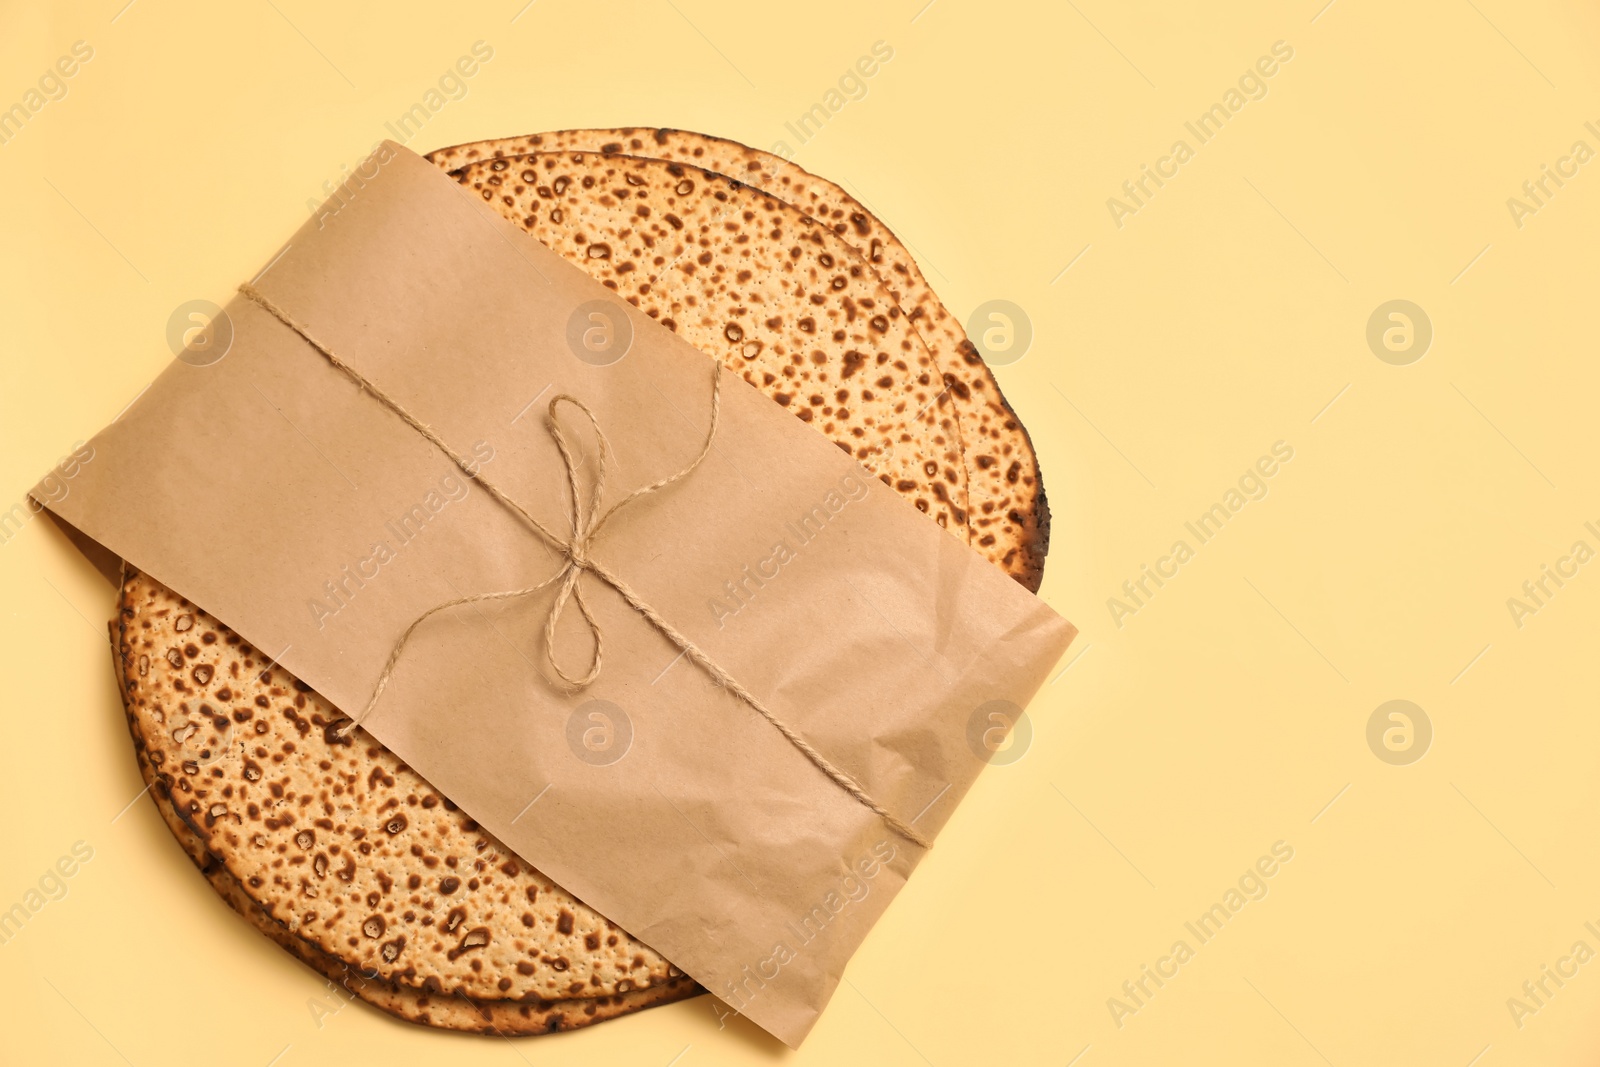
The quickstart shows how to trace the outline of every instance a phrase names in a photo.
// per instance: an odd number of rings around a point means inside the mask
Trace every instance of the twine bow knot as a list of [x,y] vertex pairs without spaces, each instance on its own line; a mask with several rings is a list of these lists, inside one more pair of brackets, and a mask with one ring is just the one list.
[[[558,394],[548,405],[544,424],[560,455],[566,475],[568,535],[563,536],[523,508],[478,473],[470,476],[528,523],[564,560],[557,571],[540,583],[525,588],[463,596],[438,604],[413,620],[394,647],[367,705],[344,730],[351,730],[364,721],[377,704],[413,632],[432,615],[451,608],[487,601],[519,599],[556,585],[556,594],[543,624],[545,660],[561,686],[571,693],[586,688],[598,678],[603,668],[604,632],[586,602],[580,580],[585,572],[593,574],[618,591],[626,601],[682,647],[691,643],[653,612],[621,578],[590,555],[591,546],[607,522],[624,508],[687,477],[700,465],[712,447],[720,415],[721,364],[714,369],[710,419],[705,439],[698,454],[678,472],[635,490],[602,512],[610,442],[588,405],[568,394]],[[570,674],[560,663],[555,650],[555,633],[570,602],[576,605],[590,632],[593,648],[589,669],[580,675]],[[557,414],[563,402],[575,408],[585,417],[598,445],[596,472],[586,501],[578,473],[586,462],[574,452]],[[412,422],[434,440],[432,430]],[[456,458],[442,441],[434,441]],[[402,410],[401,417],[412,421]]]
[[[600,509],[604,498],[609,441],[591,410],[583,402],[567,394],[557,395],[548,406],[544,425],[559,451],[567,477],[569,537],[562,538],[528,516],[538,530],[561,551],[566,563],[547,581],[509,595],[527,595],[558,582],[558,590],[545,623],[546,661],[570,692],[585,688],[600,676],[603,657],[603,632],[584,601],[580,578],[587,570],[622,591],[622,582],[590,556],[590,547],[607,521],[621,510],[640,499],[664,489],[691,474],[710,452],[720,413],[721,363],[715,365],[710,421],[705,440],[697,456],[676,473],[634,491],[602,513]],[[594,649],[589,670],[579,678],[568,674],[555,655],[554,634],[569,601],[576,603],[589,628]],[[558,410],[562,402],[572,405],[586,418],[598,444],[597,470],[586,505],[583,499],[578,473],[584,462],[576,458],[559,421]],[[456,603],[470,602],[473,598],[464,598]],[[632,600],[631,589],[623,594]]]

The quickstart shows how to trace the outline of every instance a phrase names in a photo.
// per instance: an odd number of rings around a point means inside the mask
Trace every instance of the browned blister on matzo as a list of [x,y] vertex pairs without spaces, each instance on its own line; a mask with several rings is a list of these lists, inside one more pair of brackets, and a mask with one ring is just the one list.
[[641,158],[570,152],[474,163],[457,171],[457,179],[515,223],[823,433],[874,474],[963,541],[968,540],[966,486],[959,436],[939,373],[927,348],[870,264],[831,230],[769,195],[698,167]]
[[510,159],[538,152],[587,151],[671,160],[713,170],[760,188],[822,222],[870,262],[924,340],[942,374],[958,427],[969,503],[967,516],[971,545],[1033,592],[1040,587],[1049,538],[1050,515],[1032,442],[999,389],[998,383],[957,320],[938,299],[906,246],[870,210],[839,186],[777,156],[717,137],[666,128],[574,129],[439,148],[427,158],[451,173],[481,160]]
[[675,967],[522,862],[368,734],[338,732],[348,720],[221,623],[146,575],[129,574],[121,591],[119,656],[125,700],[135,741],[183,821],[256,903],[287,930],[352,967],[407,987],[486,1000],[612,997],[679,977]]

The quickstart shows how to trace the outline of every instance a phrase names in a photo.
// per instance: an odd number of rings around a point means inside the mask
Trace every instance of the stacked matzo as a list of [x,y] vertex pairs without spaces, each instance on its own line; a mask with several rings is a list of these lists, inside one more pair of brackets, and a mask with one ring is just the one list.
[[[345,717],[207,613],[144,574],[126,575],[112,637],[138,763],[162,818],[225,902],[293,955],[362,999],[400,1018],[443,1028],[517,1035],[575,1028],[703,992],[667,961],[523,863],[363,730],[341,737]],[[429,157],[524,229],[808,422],[930,517],[1032,590],[1038,587],[1048,535],[1048,513],[1031,444],[983,363],[893,234],[847,193],[781,160],[727,141],[672,130],[566,131],[440,150]]]

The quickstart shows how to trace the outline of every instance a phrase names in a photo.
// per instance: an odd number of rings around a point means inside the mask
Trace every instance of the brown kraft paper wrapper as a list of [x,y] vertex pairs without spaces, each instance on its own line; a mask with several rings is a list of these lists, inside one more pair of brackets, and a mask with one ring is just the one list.
[[[450,608],[416,629],[365,727],[518,854],[792,1047],[812,1028],[851,956],[923,855],[589,573],[580,582],[604,636],[603,673],[584,691],[566,693],[545,662],[543,628],[556,588],[515,601]],[[1069,623],[883,485],[835,445],[732,374],[723,374],[721,421],[711,453],[690,476],[616,514],[589,552],[891,813],[933,839],[983,766],[968,723],[991,700],[1025,706],[1076,633]],[[91,440],[95,456],[51,509],[62,522],[207,609],[350,715],[361,712],[405,627],[429,608],[464,595],[529,587],[558,571],[563,557],[398,416],[257,303],[238,296],[226,308],[235,336],[224,358],[204,366],[176,360],[123,415]],[[713,361],[493,213],[418,155],[386,143],[341,192],[341,207],[307,223],[253,284],[318,342],[399,403],[550,528],[568,534],[566,474],[543,419],[551,396],[571,393],[591,408],[613,447],[606,503],[683,468],[702,447],[710,414]],[[620,308],[634,326],[631,350],[605,367],[575,357],[567,333],[576,308],[594,300]],[[579,612],[569,608],[556,631],[556,656],[581,674],[594,646]],[[587,494],[598,447],[579,414],[561,412]],[[601,722],[624,734],[601,762],[575,738]],[[740,587],[743,606],[731,613],[727,582]]]

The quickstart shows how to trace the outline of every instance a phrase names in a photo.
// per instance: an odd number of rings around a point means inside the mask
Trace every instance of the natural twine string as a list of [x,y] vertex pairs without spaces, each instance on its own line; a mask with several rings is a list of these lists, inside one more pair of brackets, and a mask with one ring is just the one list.
[[[355,383],[376,398],[453,461],[459,469],[520,518],[566,559],[552,577],[527,588],[471,595],[450,600],[429,609],[410,623],[392,650],[366,707],[340,733],[349,733],[368,717],[389,683],[406,643],[421,624],[438,612],[469,604],[526,597],[559,582],[558,593],[544,624],[546,660],[569,692],[587,687],[602,673],[603,633],[584,600],[579,578],[586,571],[601,579],[714,680],[761,715],[833,782],[878,816],[899,835],[927,850],[932,842],[877,803],[855,779],[838,768],[638,596],[624,580],[589,554],[590,545],[606,522],[620,510],[683,479],[696,470],[712,448],[720,417],[721,363],[714,360],[712,402],[708,430],[697,456],[678,472],[632,492],[602,512],[608,440],[593,413],[581,400],[563,393],[548,404],[545,424],[563,460],[568,482],[570,536],[564,537],[552,530],[486,478],[484,474],[396,400],[343,361],[255,287],[245,283],[238,290],[299,335]],[[572,677],[562,668],[555,655],[554,632],[569,600],[575,602],[589,627],[594,644],[590,669],[580,677]],[[563,402],[584,414],[599,444],[599,467],[586,506],[583,502],[574,457],[556,413]]]

